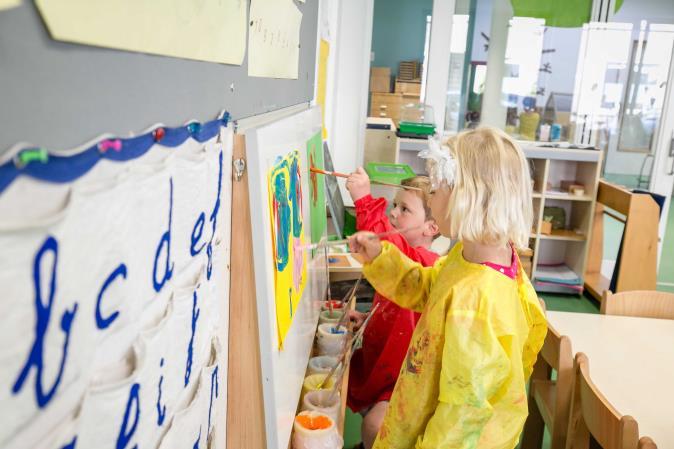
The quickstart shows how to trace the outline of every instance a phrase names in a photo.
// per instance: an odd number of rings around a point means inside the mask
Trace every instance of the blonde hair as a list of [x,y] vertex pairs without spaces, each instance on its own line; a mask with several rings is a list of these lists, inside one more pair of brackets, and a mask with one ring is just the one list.
[[[418,188],[422,191],[411,191],[421,199],[425,213],[425,220],[434,220],[430,207],[430,202],[432,186],[429,176],[416,176],[415,177],[407,178],[401,181],[401,185]],[[434,240],[440,237],[440,233],[436,233],[432,238]]]
[[433,219],[430,207],[430,197],[432,188],[430,180],[427,176],[413,176],[415,177],[407,178],[401,181],[401,185],[409,187],[414,187],[420,189],[420,191],[411,191],[421,199],[423,205],[427,220]]
[[481,127],[477,129],[462,132],[446,141],[452,155],[456,159],[457,171],[448,206],[450,229],[453,238],[489,245],[498,245],[510,242],[517,248],[527,248],[533,218],[532,197],[529,166],[523,152],[513,139],[502,131],[491,127]]

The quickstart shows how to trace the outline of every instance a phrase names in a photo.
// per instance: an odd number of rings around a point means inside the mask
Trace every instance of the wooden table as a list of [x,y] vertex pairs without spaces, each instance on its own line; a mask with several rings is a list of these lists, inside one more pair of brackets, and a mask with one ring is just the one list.
[[650,436],[661,449],[674,448],[674,320],[666,320],[565,312],[547,312],[548,321],[560,334],[570,336],[573,353],[584,352],[589,358],[590,377],[612,405],[623,415],[630,415],[638,421],[640,436]]

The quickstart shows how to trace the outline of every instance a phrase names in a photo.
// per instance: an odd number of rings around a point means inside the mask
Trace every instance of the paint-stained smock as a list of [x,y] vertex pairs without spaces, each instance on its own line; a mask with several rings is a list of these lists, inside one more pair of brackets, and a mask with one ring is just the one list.
[[487,266],[467,262],[462,255],[463,244],[458,243],[448,255],[438,260],[434,266],[426,268],[410,260],[391,244],[383,241],[382,253],[364,268],[365,276],[377,290],[401,306],[423,313],[415,331],[383,424],[374,445],[374,449],[437,449],[450,448],[511,449],[515,447],[527,416],[527,398],[525,387],[547,331],[546,320],[532,286],[519,265],[516,280],[512,279]]
[[[364,331],[363,346],[355,352],[351,361],[347,402],[352,411],[359,412],[374,406],[377,402],[390,400],[396,382],[413,333],[421,314],[400,307],[377,292],[374,297],[372,306],[380,305]],[[387,201],[383,198],[374,198],[369,194],[355,202],[356,214],[356,225],[358,230],[381,233],[395,230],[386,214]],[[432,266],[438,258],[437,254],[423,247],[412,247],[401,234],[391,234],[383,238],[396,246],[409,258],[420,263],[424,266]]]

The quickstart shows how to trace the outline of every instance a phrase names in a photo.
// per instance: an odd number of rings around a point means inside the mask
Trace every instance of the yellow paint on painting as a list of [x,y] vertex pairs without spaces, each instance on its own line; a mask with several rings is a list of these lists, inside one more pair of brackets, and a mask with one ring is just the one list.
[[321,109],[322,125],[322,135],[323,139],[327,139],[327,130],[325,126],[325,107],[326,101],[327,79],[327,72],[329,56],[330,46],[328,41],[322,39],[320,40],[318,73],[317,96],[317,102]]
[[294,151],[277,160],[269,172],[268,179],[269,213],[271,225],[272,246],[274,273],[274,286],[279,349],[282,349],[284,340],[291,325],[307,281],[306,258],[306,251],[302,250],[305,243],[302,204],[302,187],[300,161],[300,155],[298,151]]

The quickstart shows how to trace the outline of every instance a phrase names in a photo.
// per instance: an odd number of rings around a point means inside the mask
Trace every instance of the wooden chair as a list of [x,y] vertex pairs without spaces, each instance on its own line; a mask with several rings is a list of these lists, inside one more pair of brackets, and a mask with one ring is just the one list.
[[[564,449],[566,442],[573,376],[573,356],[570,339],[566,336],[561,336],[554,328],[549,327],[544,344],[534,368],[529,389],[529,415],[525,425],[521,449],[539,449],[542,443],[544,427],[547,427],[551,435],[551,444],[550,449]],[[551,380],[552,369],[557,371],[557,380]]]
[[584,353],[578,353],[575,358],[574,367],[575,380],[573,386],[573,390],[566,449],[588,449],[590,447],[591,436],[602,449],[633,449],[638,447],[639,441],[638,423],[630,416],[620,415],[596,387],[590,379],[588,358]]
[[651,438],[647,437],[643,437],[639,440],[638,445],[638,449],[657,449],[657,446]]
[[614,294],[607,290],[603,292],[603,297],[601,305],[601,314],[629,316],[649,318],[674,319],[674,294],[655,291],[629,291]]

